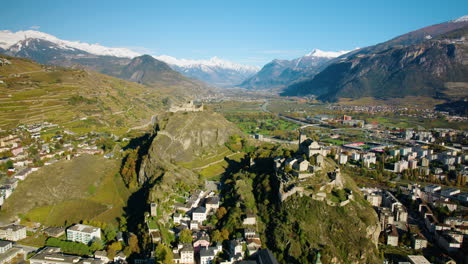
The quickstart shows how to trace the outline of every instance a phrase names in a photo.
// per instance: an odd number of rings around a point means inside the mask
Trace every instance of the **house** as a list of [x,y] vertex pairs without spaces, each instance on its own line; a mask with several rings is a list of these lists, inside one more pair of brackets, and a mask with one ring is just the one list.
[[199,228],[199,223],[196,221],[190,221],[190,225],[189,223],[190,227],[189,225],[190,230],[198,230]]
[[15,178],[22,181],[26,179],[29,174],[33,172],[32,168],[26,168],[22,170],[15,174],[14,177]]
[[194,240],[193,245],[194,248],[196,252],[200,250],[200,248],[205,248],[209,246],[210,244],[210,237],[204,232],[200,232],[196,239]]
[[339,163],[342,164],[346,164],[348,160],[348,156],[344,154],[340,154],[339,157]]
[[220,201],[219,197],[215,196],[213,197],[208,197],[206,200],[205,205],[206,209],[209,213],[211,211],[215,211],[219,208],[220,202]]
[[182,214],[178,213],[175,213],[173,216],[173,222],[176,224],[180,224],[183,218]]
[[12,248],[12,242],[3,240],[0,240],[0,254],[4,254],[5,253],[10,249]]
[[240,239],[236,239],[234,240],[230,240],[229,243],[229,253],[232,259],[236,261],[243,259],[244,255],[243,245],[245,242]]
[[95,239],[101,239],[101,229],[99,228],[87,225],[79,224],[77,224],[72,226],[67,229],[67,240],[81,243],[88,244]]
[[11,241],[17,241],[23,239],[27,237],[26,232],[26,227],[24,226],[12,224],[4,227],[0,227],[0,238],[3,239]]
[[377,193],[372,193],[365,196],[366,200],[373,206],[375,207],[379,207],[381,205],[382,201],[382,196]]
[[253,238],[248,238],[246,239],[247,243],[247,249],[249,253],[249,255],[252,255],[256,253],[261,247],[261,241],[259,237],[258,236]]
[[222,251],[222,247],[220,243],[219,243],[215,246],[211,247],[207,247],[201,248],[200,253],[200,259],[199,263],[202,264],[211,264],[218,253]]
[[6,199],[12,194],[13,190],[10,185],[3,185],[5,186],[0,186],[0,196],[1,196],[5,199]]
[[126,255],[121,251],[119,251],[114,257],[113,261],[115,262],[113,263],[122,262],[126,260]]
[[178,253],[180,254],[180,262],[178,262],[176,263],[189,264],[195,263],[194,256],[194,248],[189,244],[184,244],[180,249]]
[[387,245],[396,246],[394,247],[398,246],[398,238],[399,238],[397,230],[395,226],[396,225],[391,225],[390,231],[387,234]]
[[425,237],[419,232],[412,236],[412,243],[413,249],[418,250],[418,249],[422,249],[427,247],[427,241]]
[[254,214],[247,214],[246,218],[243,221],[243,225],[256,225],[256,218]]
[[95,259],[99,259],[101,260],[105,263],[109,262],[110,261],[108,257],[107,256],[107,252],[103,250],[99,250],[101,251],[97,251],[94,253],[94,257]]
[[49,227],[45,229],[44,230],[43,232],[48,236],[52,237],[56,237],[56,238],[61,236],[65,234],[65,229],[62,227]]
[[355,161],[359,161],[360,159],[360,153],[354,152],[353,151],[351,158],[351,159]]
[[411,264],[431,264],[424,256],[420,255],[407,255],[408,259]]
[[246,228],[245,230],[244,228],[244,237],[247,238],[251,238],[255,236],[256,235],[256,231],[253,229]]
[[192,221],[196,221],[200,223],[206,220],[207,216],[207,209],[204,207],[197,207],[192,213]]

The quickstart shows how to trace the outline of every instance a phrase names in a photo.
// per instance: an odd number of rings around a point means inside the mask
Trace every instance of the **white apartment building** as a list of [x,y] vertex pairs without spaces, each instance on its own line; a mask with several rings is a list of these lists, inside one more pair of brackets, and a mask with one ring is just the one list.
[[87,225],[79,224],[77,224],[67,229],[67,240],[81,243],[88,244],[93,240],[97,238],[101,240],[101,229],[99,228]]

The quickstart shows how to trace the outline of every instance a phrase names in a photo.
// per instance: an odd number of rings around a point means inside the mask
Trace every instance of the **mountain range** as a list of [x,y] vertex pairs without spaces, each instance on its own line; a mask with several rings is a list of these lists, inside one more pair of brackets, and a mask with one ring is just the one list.
[[454,101],[466,100],[468,92],[468,33],[468,15],[458,19],[412,31],[379,44],[350,51],[331,52],[316,49],[301,57],[290,60],[273,60],[261,69],[255,66],[240,65],[214,57],[208,60],[192,60],[180,59],[165,55],[156,56],[142,55],[127,48],[113,48],[73,41],[62,40],[45,33],[31,30],[14,32],[8,31],[0,31],[0,52],[11,56],[24,57],[46,64],[88,69],[113,76],[151,86],[172,88],[179,87],[190,92],[203,90],[205,86],[200,80],[217,87],[228,87],[237,86],[242,88],[278,92],[284,96],[298,96],[313,95],[324,101],[336,101],[342,98],[374,97],[383,99],[410,96],[423,96]]
[[411,96],[422,96],[445,99],[450,101],[467,99],[468,92],[468,15],[459,19],[423,28],[397,37],[388,41],[372,46],[353,51],[331,62],[322,70],[310,78],[298,81],[289,85],[281,95],[314,95],[325,101],[335,101],[341,98],[359,98],[363,97],[388,98]]
[[248,89],[265,90],[275,90],[280,89],[295,82],[312,77],[319,72],[334,59],[348,53],[349,51],[330,52],[314,49],[313,51],[301,57],[291,60],[278,60],[276,59],[265,65],[258,73],[242,82],[239,87]]
[[[96,44],[91,44],[74,41],[62,40],[56,37],[46,33],[31,30],[14,32],[5,30],[0,32],[0,52],[8,55],[29,58],[44,64],[50,64],[64,66],[73,66],[80,65],[92,70],[115,76],[120,76],[122,69],[131,62],[131,59],[143,55],[126,48],[111,48]],[[209,60],[193,60],[179,59],[165,55],[154,56],[155,59],[166,63],[174,70],[190,78],[197,79],[218,87],[232,86],[238,84],[258,71],[260,67],[254,66],[237,64],[214,57]]]

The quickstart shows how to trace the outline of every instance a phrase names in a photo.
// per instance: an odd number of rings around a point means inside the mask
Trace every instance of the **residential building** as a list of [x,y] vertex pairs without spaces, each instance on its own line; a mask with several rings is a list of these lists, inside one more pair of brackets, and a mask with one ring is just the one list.
[[348,156],[344,154],[340,154],[339,157],[339,163],[342,164],[346,164],[348,160]]
[[417,169],[418,166],[417,165],[418,161],[417,163],[417,160],[410,160],[408,163],[408,168],[411,169]]
[[250,256],[256,253],[261,247],[261,241],[259,237],[258,238],[258,234],[257,236],[249,238],[246,239],[247,245],[247,250]]
[[411,264],[431,264],[424,256],[420,255],[410,255],[409,254],[408,259]]
[[0,227],[0,238],[3,239],[11,241],[17,241],[23,239],[27,237],[26,232],[26,227],[24,226],[12,224],[4,227]]
[[229,243],[229,253],[231,257],[231,259],[233,259],[237,261],[243,259],[244,255],[243,244],[245,244],[245,242],[240,239],[236,239],[234,240],[230,240]]
[[446,188],[441,190],[441,195],[446,196],[446,197],[453,196],[460,193],[460,189],[452,188]]
[[246,218],[243,221],[243,225],[256,225],[256,218],[254,214],[247,214]]
[[72,226],[67,229],[67,240],[81,243],[88,244],[95,239],[101,239],[101,229],[99,228],[87,225],[79,224],[77,224]]
[[106,263],[110,261],[107,255],[107,252],[104,250],[99,250],[101,251],[97,251],[94,253],[94,257],[95,259],[99,259],[101,260],[105,263]]
[[396,225],[392,225],[388,233],[387,234],[387,245],[396,246],[394,247],[398,246],[398,238],[399,238],[397,230],[395,226]]
[[185,264],[190,264],[195,263],[194,256],[194,248],[189,244],[184,244],[182,248],[181,248],[179,252],[180,256],[180,263]]
[[412,243],[413,249],[418,250],[418,249],[422,249],[427,247],[427,239],[419,232],[412,236]]
[[222,251],[222,247],[221,244],[218,244],[217,246],[201,248],[200,253],[200,259],[199,263],[202,264],[212,264],[214,259],[219,252]]
[[394,172],[400,173],[401,172],[407,169],[408,169],[408,161],[402,160],[395,162],[394,165]]
[[377,193],[374,193],[366,195],[366,199],[371,205],[375,207],[379,207],[381,205],[382,201],[382,196]]
[[360,153],[354,152],[353,151],[351,158],[353,159],[351,160],[359,161],[360,159]]
[[5,253],[10,249],[11,249],[13,244],[11,243],[13,242],[2,240],[0,240],[0,254],[4,254]]
[[211,211],[215,211],[219,208],[220,202],[220,201],[219,197],[215,196],[213,197],[208,197],[206,200],[205,205],[206,209],[209,213]]
[[192,216],[192,221],[196,221],[200,223],[206,220],[207,216],[207,209],[204,207],[199,207],[194,210],[193,209]]
[[[29,260],[31,264],[74,264],[82,261],[83,264],[86,263],[82,260],[87,260],[89,259],[84,259],[79,256],[73,255],[63,254],[60,248],[52,247],[46,247],[33,256]],[[104,261],[102,260],[95,259],[95,261],[89,261],[90,264],[104,263]]]
[[434,193],[441,190],[441,186],[435,185],[428,185],[424,187],[424,190],[425,192]]

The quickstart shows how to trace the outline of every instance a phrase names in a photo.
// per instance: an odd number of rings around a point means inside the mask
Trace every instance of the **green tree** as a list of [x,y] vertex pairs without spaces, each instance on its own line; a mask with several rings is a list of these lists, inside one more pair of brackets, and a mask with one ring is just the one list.
[[211,240],[214,242],[222,242],[223,240],[223,238],[221,232],[218,230],[214,230],[211,234]]
[[182,243],[192,243],[193,239],[192,235],[192,231],[188,229],[185,229],[181,231],[179,235],[179,241]]
[[172,251],[168,247],[163,244],[158,244],[155,251],[155,257],[156,263],[165,264],[169,264],[173,263],[173,255]]

